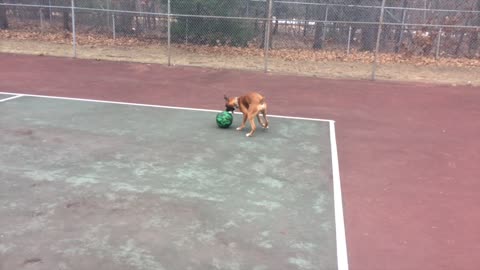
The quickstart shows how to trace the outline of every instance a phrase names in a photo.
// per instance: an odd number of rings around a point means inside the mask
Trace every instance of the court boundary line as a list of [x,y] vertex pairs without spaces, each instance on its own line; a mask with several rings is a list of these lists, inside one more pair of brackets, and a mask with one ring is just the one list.
[[[28,94],[24,94],[8,92],[0,92],[0,94],[9,95],[19,95],[27,97],[35,97],[55,99],[72,100],[77,101],[81,101],[101,103],[123,105],[136,106],[145,107],[160,108],[182,110],[194,111],[211,112],[219,112],[222,110],[203,109],[197,108],[183,107],[173,106],[159,105],[138,103],[124,102],[93,99],[77,98],[44,95]],[[314,118],[298,117],[289,116],[275,115],[267,114],[268,117],[276,118],[289,119],[302,120],[322,122],[333,122],[335,120]],[[234,114],[241,114],[239,111]]]
[[[343,204],[341,188],[338,153],[334,120],[286,116],[276,115],[267,115],[270,117],[283,119],[304,120],[308,121],[325,122],[329,122],[329,130],[331,149],[332,173],[334,205],[335,227],[337,263],[337,270],[349,270],[346,236],[344,218]],[[125,102],[101,100],[92,99],[76,98],[55,96],[28,94],[24,94],[7,92],[0,92],[1,94],[14,96],[0,100],[1,102],[22,97],[33,97],[51,99],[78,101],[97,103],[123,105],[145,107],[170,109],[191,111],[212,112],[220,112],[220,110],[203,109],[195,108],[170,106]],[[241,114],[239,111],[234,114]]]
[[[10,97],[2,99],[0,99],[0,103],[3,102],[10,100],[11,100],[24,96],[23,94],[17,94],[15,95],[14,95]],[[4,94],[7,95],[12,95],[10,94]],[[0,94],[3,94],[1,91]]]
[[330,122],[329,125],[331,148],[332,170],[333,185],[334,201],[335,225],[336,230],[337,258],[337,266],[338,270],[349,270],[346,236],[342,196],[340,176],[338,153],[336,137],[335,126],[335,122]]

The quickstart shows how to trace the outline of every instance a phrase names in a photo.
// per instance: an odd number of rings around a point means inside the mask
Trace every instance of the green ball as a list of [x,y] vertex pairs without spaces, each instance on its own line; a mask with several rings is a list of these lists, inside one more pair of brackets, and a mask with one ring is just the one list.
[[225,111],[218,113],[216,117],[216,122],[219,128],[227,128],[231,126],[233,122],[233,114],[226,111]]

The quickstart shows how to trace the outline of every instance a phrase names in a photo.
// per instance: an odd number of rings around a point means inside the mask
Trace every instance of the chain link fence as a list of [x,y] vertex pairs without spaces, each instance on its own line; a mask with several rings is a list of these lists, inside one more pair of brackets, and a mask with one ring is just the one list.
[[[323,75],[330,72],[342,72],[325,68],[330,63],[353,63],[364,68],[356,77],[375,77],[376,68],[401,63],[439,63],[480,67],[480,0],[453,1],[449,0],[226,0],[207,0],[201,1],[179,0],[0,0],[0,36],[2,40],[1,51],[41,52],[45,54],[91,58],[227,68],[255,69]],[[343,66],[344,73],[352,73]]]

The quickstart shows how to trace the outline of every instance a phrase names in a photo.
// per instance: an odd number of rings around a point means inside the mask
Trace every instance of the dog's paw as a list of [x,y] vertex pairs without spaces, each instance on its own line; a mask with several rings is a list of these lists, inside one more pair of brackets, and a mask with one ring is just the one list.
[[237,131],[241,131],[243,128],[244,127],[240,127],[236,128]]
[[253,135],[251,133],[247,133],[246,136],[247,137],[251,137]]

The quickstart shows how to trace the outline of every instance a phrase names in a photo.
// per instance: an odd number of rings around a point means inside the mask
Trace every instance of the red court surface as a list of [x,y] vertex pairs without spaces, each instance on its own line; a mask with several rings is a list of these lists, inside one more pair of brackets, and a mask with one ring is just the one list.
[[480,264],[480,212],[478,208],[480,204],[480,145],[478,141],[480,134],[480,88],[384,82],[333,80],[233,71],[114,62],[0,54],[0,91],[118,101],[223,110],[223,94],[237,95],[250,90],[258,90],[267,96],[270,114],[330,119],[335,119],[343,195],[349,263],[351,270],[397,270],[416,269],[429,270],[452,269],[476,270]]

